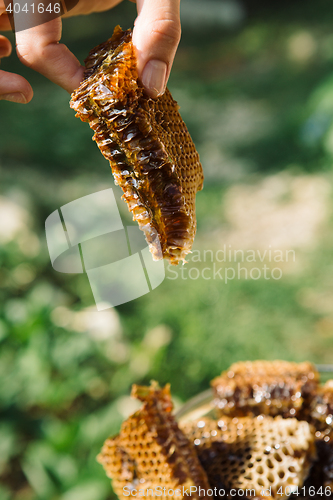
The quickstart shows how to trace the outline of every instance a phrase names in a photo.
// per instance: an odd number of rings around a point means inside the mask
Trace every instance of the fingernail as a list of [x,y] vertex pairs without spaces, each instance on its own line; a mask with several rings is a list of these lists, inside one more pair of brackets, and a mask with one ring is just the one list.
[[18,103],[26,104],[27,102],[27,100],[23,93],[18,92],[16,93],[12,93],[4,94],[0,95],[0,100],[5,100]]
[[165,62],[157,60],[150,60],[146,65],[143,71],[142,76],[142,83],[151,94],[156,97],[164,93],[166,85],[167,64]]

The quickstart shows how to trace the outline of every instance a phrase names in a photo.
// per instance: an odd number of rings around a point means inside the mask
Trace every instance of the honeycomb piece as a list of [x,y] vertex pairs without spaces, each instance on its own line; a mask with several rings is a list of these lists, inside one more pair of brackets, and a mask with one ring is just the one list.
[[316,491],[321,487],[329,487],[333,490],[333,402],[333,380],[328,380],[325,385],[319,388],[316,397],[314,398],[310,417],[310,420],[316,430],[315,434],[318,459],[314,465],[306,482],[306,487],[315,486]]
[[221,414],[235,417],[240,416],[266,414],[272,416],[280,415],[285,418],[295,417],[301,420],[307,420],[309,416],[311,403],[318,390],[319,375],[314,366],[310,362],[296,363],[281,361],[257,361],[253,362],[241,362],[233,364],[225,373],[211,381],[216,396],[215,403]]
[[316,457],[313,431],[308,423],[294,418],[284,419],[280,416],[272,417],[261,415],[257,417],[243,417],[237,418],[223,417],[218,421],[205,418],[195,422],[188,422],[181,426],[186,434],[195,445],[201,464],[207,473],[208,479],[212,488],[224,489],[233,498],[235,492],[243,491],[238,496],[244,498],[259,497],[281,499],[285,498],[298,487],[302,487],[312,463]]
[[70,105],[82,121],[87,121],[95,133],[93,137],[105,158],[109,160],[116,183],[120,185],[124,192],[123,199],[127,202],[129,210],[145,234],[151,252],[155,260],[166,258],[173,264],[177,265],[190,252],[196,231],[195,202],[195,193],[203,187],[203,175],[199,157],[188,131],[178,111],[179,107],[167,89],[164,95],[154,100],[148,97],[138,79],[135,54],[130,29],[124,32],[117,26],[112,37],[106,42],[93,49],[86,60],[86,68],[85,77],[79,88],[72,94]]
[[[144,402],[143,407],[123,422],[119,436],[107,439],[97,460],[104,466],[108,476],[112,479],[113,489],[120,499],[128,497],[131,490],[136,489],[138,497],[140,488],[147,495],[148,488],[150,496],[157,496],[155,488],[165,488],[163,498],[175,500],[171,490],[180,490],[180,494],[176,492],[177,499],[188,495],[190,486],[202,487],[205,492],[209,487],[207,477],[200,464],[193,445],[180,429],[171,412],[173,407],[168,385],[161,390],[155,382],[149,387],[133,386],[132,395]],[[200,495],[192,492],[192,499],[198,499]],[[207,498],[201,494],[200,499]]]
[[[328,443],[329,439],[325,439],[326,436],[330,436],[332,430],[333,416],[333,380],[328,380],[325,385],[319,388],[316,397],[314,398],[311,410],[311,421],[315,427],[322,435],[321,437]],[[319,434],[316,435],[319,437]]]

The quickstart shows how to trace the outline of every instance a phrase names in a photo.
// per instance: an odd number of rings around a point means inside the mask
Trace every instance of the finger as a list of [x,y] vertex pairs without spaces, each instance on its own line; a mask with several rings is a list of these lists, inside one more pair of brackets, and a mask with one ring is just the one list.
[[0,15],[0,31],[7,31],[12,29],[11,26],[9,19],[7,14],[4,14]]
[[14,102],[25,103],[30,102],[33,96],[33,91],[29,83],[21,76],[16,74],[0,71],[0,100],[8,100]]
[[133,35],[133,42],[137,50],[138,66],[138,71],[142,82],[151,96],[156,97],[164,92],[174,58],[180,39],[181,32],[180,21],[180,0],[137,0],[138,16],[136,20]]
[[60,17],[30,29],[21,31],[16,34],[16,47],[19,58],[24,64],[40,73],[69,92],[73,92],[79,85],[83,77],[84,68],[82,67],[77,59],[64,44],[59,43],[61,36],[62,26]]
[[[32,89],[30,85],[22,76],[11,73],[0,71],[0,100],[8,100],[13,102],[22,103],[26,103],[30,101],[33,97],[33,93]],[[4,36],[0,35],[0,58],[9,56],[11,54],[12,48],[10,41]]]
[[12,47],[10,41],[5,37],[1,35],[0,36],[0,59],[3,57],[7,57],[11,54],[12,50]]

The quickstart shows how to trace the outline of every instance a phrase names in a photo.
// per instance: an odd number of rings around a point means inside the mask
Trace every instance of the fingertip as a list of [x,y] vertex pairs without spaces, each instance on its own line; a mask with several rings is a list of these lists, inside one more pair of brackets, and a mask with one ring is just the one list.
[[147,63],[142,72],[141,81],[145,88],[147,92],[151,97],[156,98],[162,95],[165,91],[166,86],[167,82],[167,73],[168,69],[167,64],[163,61],[156,60],[152,60]]
[[164,93],[175,55],[180,40],[181,32],[180,17],[179,8],[180,0],[137,0],[138,16],[134,24],[133,37],[133,43],[136,50],[138,74],[149,95],[156,97]]
[[33,97],[33,90],[29,82],[19,75],[2,71],[0,71],[0,99],[5,100],[10,100],[13,102],[17,102],[25,104],[31,101]]
[[26,98],[25,98],[24,94],[20,93],[21,92],[17,92],[15,93],[9,93],[1,95],[0,96],[0,100],[4,100],[8,101],[22,104],[26,104],[27,102]]
[[84,77],[84,73],[85,69],[83,66],[79,66],[76,71],[74,75],[70,80],[68,85],[65,89],[71,94],[79,87]]
[[5,37],[1,35],[0,36],[0,58],[10,56],[10,55],[12,51],[12,46],[9,40]]
[[29,103],[33,98],[34,92],[33,94],[33,90],[30,86],[30,89],[23,94],[26,100],[26,103]]
[[14,90],[15,88],[15,92],[20,92],[25,99],[25,103],[24,101],[22,101],[23,105],[28,103],[32,100],[33,96],[34,95],[33,90],[29,82],[19,75],[17,75],[19,79],[18,79],[16,84],[13,87]]

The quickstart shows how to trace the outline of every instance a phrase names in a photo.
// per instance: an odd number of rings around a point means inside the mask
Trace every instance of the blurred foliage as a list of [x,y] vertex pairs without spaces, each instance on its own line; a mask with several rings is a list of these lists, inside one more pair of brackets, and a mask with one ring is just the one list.
[[[0,148],[0,284],[0,500],[105,500],[112,497],[109,481],[95,459],[105,437],[118,431],[121,421],[135,408],[129,397],[131,383],[148,383],[151,378],[171,383],[177,405],[208,386],[210,380],[234,361],[256,358],[302,360],[324,363],[333,362],[333,285],[331,200],[326,195],[327,218],[310,247],[297,248],[297,269],[284,275],[283,280],[234,280],[227,284],[217,280],[173,279],[170,269],[163,284],[148,295],[112,310],[97,314],[86,276],[61,275],[51,269],[44,234],[44,220],[53,210],[81,196],[113,185],[108,165],[91,140],[91,131],[72,116],[66,93],[19,64],[13,54],[0,68],[23,73],[32,83],[36,94],[32,102],[24,107],[1,101]],[[263,2],[209,0],[212,9],[224,9],[220,16],[203,14],[200,0],[183,0],[183,36],[169,84],[181,107],[182,114],[198,147],[206,174],[205,190],[197,197],[198,233],[194,249],[219,248],[222,228],[227,230],[231,219],[225,204],[233,186],[264,186],[265,179],[293,184],[294,180],[320,178],[325,186],[332,187],[333,125],[333,7],[326,1]],[[63,41],[83,60],[89,49],[109,37],[114,25],[132,26],[135,16],[135,6],[125,1],[110,13],[65,20]],[[120,206],[124,218],[130,219],[125,208]],[[281,203],[288,203],[289,190]]]

